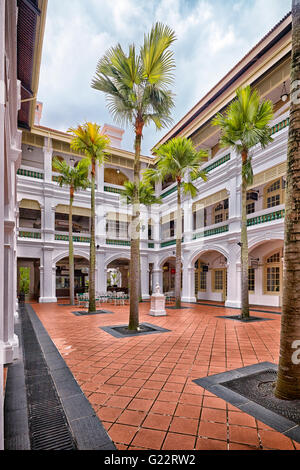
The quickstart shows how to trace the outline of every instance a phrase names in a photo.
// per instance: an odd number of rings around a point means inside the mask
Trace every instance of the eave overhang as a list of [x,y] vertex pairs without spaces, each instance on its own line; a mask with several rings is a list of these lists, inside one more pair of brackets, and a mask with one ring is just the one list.
[[30,130],[34,120],[34,113],[36,102],[36,96],[38,88],[42,46],[44,33],[47,5],[47,0],[17,0],[18,13],[17,34],[17,77],[21,85],[21,106],[18,115],[18,128]]
[[[246,76],[248,71],[257,63],[261,61],[266,54],[275,46],[283,41],[285,37],[291,34],[292,23],[291,22],[291,13],[288,13],[269,33],[262,38],[260,42],[247,53],[245,57],[220,80],[215,87],[200,100],[153,148],[153,150],[169,140],[179,135],[191,137],[199,130],[200,126],[207,122],[205,116],[213,105],[215,107],[218,101],[222,102],[222,95],[224,95],[233,87],[235,83],[238,83],[241,77]],[[218,111],[222,110],[221,106]]]

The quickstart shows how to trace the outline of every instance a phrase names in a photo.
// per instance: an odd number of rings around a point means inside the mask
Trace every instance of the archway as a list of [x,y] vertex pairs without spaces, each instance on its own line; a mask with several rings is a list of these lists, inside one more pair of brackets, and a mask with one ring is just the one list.
[[38,301],[40,294],[40,258],[27,258],[19,257],[17,260],[17,288],[18,298],[29,301]]
[[120,170],[117,168],[106,167],[105,169],[104,167],[104,182],[109,184],[113,184],[121,186],[123,186],[126,181],[128,181],[128,177]]
[[260,242],[249,249],[249,303],[253,305],[272,306],[277,307],[281,306],[282,302],[283,276],[283,240],[277,239]]
[[224,303],[227,296],[227,259],[223,254],[216,250],[208,250],[201,253],[194,261],[194,266],[195,270],[194,275],[194,282],[195,296],[197,300],[202,301],[220,302]]
[[[88,290],[88,284],[89,262],[86,258],[75,254],[74,259],[74,288],[75,294],[83,293]],[[56,298],[64,298],[69,297],[69,257],[67,256],[56,262]]]
[[129,260],[125,258],[119,258],[111,261],[107,266],[107,291],[120,291],[128,293],[129,287]]
[[[176,258],[174,257],[169,257],[163,261],[161,265],[162,267],[162,276],[163,288],[163,292],[174,292],[175,286],[176,264]],[[181,290],[182,288],[182,269],[181,271]]]

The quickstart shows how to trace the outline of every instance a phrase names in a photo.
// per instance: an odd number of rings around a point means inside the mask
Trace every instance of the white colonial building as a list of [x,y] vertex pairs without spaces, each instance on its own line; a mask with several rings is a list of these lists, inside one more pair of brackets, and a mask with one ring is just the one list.
[[22,138],[22,129],[29,129],[32,123],[34,115],[34,104],[38,87],[41,52],[47,2],[43,0],[0,0],[0,451],[4,446],[4,425],[3,410],[7,365],[11,363],[18,357],[19,347],[18,337],[15,333],[15,323],[18,308],[17,301],[17,195],[16,172],[20,168],[22,156],[21,142]]
[[[248,84],[257,88],[261,96],[274,102],[274,120],[271,124],[273,141],[264,151],[260,146],[253,148],[254,181],[248,192],[249,288],[251,305],[281,306],[284,223],[284,195],[289,113],[289,84],[291,41],[291,16],[287,15],[205,96],[166,135],[159,143],[178,135],[190,137],[197,146],[208,150],[209,158],[204,164],[208,177],[207,182],[195,181],[199,193],[194,199],[188,198],[183,201],[182,300],[188,302],[203,301],[224,302],[226,306],[240,307],[240,228],[241,206],[240,198],[241,170],[240,157],[231,149],[219,149],[219,130],[210,123],[217,111],[223,111],[234,97],[237,88]],[[22,160],[17,179],[18,225],[17,257],[18,261],[18,293],[20,282],[20,270],[30,278],[28,298],[34,298],[40,302],[56,302],[58,297],[68,297],[68,216],[69,188],[60,188],[52,168],[53,157],[57,155],[73,165],[83,156],[70,150],[70,135],[40,125],[42,103],[36,103],[36,124],[22,134]],[[130,255],[129,229],[131,208],[121,203],[120,194],[124,181],[133,177],[133,154],[122,149],[122,136],[124,131],[113,126],[105,125],[102,131],[111,137],[110,156],[105,166],[97,169],[96,216],[97,263],[96,286],[98,293],[113,289],[128,290],[128,266]],[[168,181],[156,186],[156,193],[162,196],[163,204],[142,209],[141,253],[142,297],[148,299],[153,287],[158,281],[164,292],[173,290],[175,270],[176,184]],[[75,251],[75,273],[76,293],[85,290],[88,278],[90,196],[88,190],[76,192],[73,213],[73,236]],[[155,158],[142,156],[142,169],[155,164]]]

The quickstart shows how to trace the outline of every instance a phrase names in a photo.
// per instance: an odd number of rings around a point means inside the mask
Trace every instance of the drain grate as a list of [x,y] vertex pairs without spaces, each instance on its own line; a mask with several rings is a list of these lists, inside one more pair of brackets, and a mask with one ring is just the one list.
[[244,377],[240,377],[226,382],[221,383],[221,385],[243,396],[273,412],[288,419],[298,425],[300,425],[300,400],[281,400],[275,397],[273,385],[276,381],[277,377],[277,372],[271,369],[269,369],[248,375]]
[[76,443],[70,431],[64,411],[51,376],[48,367],[27,312],[25,307],[20,308],[22,325],[25,381],[26,385],[27,401],[31,450],[76,450]]

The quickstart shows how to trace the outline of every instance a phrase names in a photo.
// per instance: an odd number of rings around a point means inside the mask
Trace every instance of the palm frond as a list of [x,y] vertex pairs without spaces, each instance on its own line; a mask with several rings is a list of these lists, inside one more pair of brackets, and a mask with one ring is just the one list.
[[143,76],[148,80],[150,84],[159,84],[163,87],[172,83],[174,78],[173,73],[175,66],[173,55],[173,52],[169,50],[170,45],[176,40],[175,34],[173,30],[167,26],[159,22],[157,22],[152,28],[149,34],[144,36],[144,43],[141,49],[141,57],[143,65]]
[[[161,198],[156,196],[153,186],[147,181],[145,180],[140,182],[139,187],[138,193],[139,199],[139,203],[148,206],[155,204],[159,204],[162,203]],[[121,193],[121,198],[125,203],[129,205],[133,204],[133,200],[135,187],[135,183],[127,180],[124,184],[124,189]]]
[[183,182],[183,184],[182,185],[184,194],[188,194],[193,198],[197,195],[198,191],[196,187],[192,182]]
[[220,145],[224,147],[234,147],[240,154],[243,150],[247,150],[260,143],[264,148],[272,139],[269,124],[273,117],[273,103],[269,100],[261,101],[258,91],[255,88],[253,91],[249,85],[243,88],[239,88],[236,92],[236,97],[228,106],[224,114],[218,113],[212,121],[212,125],[220,127],[221,132],[220,141]]
[[87,122],[82,125],[78,125],[77,128],[71,128],[67,131],[72,135],[72,139],[70,145],[73,150],[83,152],[88,159],[95,158],[99,164],[103,163],[105,159],[107,147],[108,147],[110,143],[110,139],[105,135],[101,133],[100,126],[96,123]]
[[170,28],[160,23],[156,23],[151,30],[150,34],[144,36],[144,43],[137,55],[135,44],[130,45],[126,55],[120,44],[110,48],[98,62],[95,75],[91,83],[91,87],[105,93],[107,106],[116,124],[135,126],[138,119],[144,126],[153,122],[158,130],[172,124],[171,111],[174,105],[173,96],[168,88],[173,79],[172,75],[175,65],[173,53],[169,48],[175,39],[175,34]]

